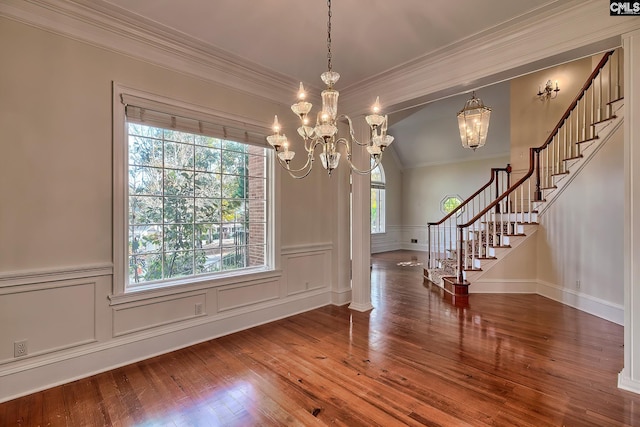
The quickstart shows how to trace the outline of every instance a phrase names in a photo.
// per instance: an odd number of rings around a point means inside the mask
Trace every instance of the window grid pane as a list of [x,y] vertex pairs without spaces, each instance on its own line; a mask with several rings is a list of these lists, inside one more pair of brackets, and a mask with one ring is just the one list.
[[378,188],[371,188],[371,233],[385,233],[385,211],[384,207],[385,203],[385,190]]
[[128,122],[129,138],[128,232],[129,274],[129,285],[159,282],[172,279],[266,265],[266,149],[240,143]]
[[[383,167],[380,163],[371,173],[371,233],[373,234],[385,232],[385,212],[386,208],[385,203],[385,180]],[[375,166],[375,163],[372,158],[371,167]]]

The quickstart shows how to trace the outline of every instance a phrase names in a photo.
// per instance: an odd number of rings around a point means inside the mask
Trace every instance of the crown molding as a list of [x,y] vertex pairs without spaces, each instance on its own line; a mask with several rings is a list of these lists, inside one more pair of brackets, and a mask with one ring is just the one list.
[[461,164],[473,162],[490,160],[494,159],[509,158],[510,154],[508,151],[504,153],[500,153],[481,155],[474,155],[474,157],[462,158],[454,158],[440,161],[428,162],[419,163],[414,166],[408,166],[404,168],[405,171],[440,166],[456,164]]
[[[474,90],[482,79],[508,72],[502,78],[506,80],[535,70],[523,71],[523,67],[549,58],[615,38],[619,41],[621,35],[640,28],[640,21],[636,16],[618,17],[609,16],[608,2],[604,0],[572,0],[568,2],[554,3],[549,7],[537,10],[534,14],[525,16],[435,51],[422,57],[398,66],[342,90],[343,108],[348,111],[361,112],[370,99],[378,95],[385,101],[385,110],[392,111],[396,107],[404,104],[403,109],[413,100],[444,92],[454,87],[459,89],[458,93]],[[509,70],[517,70],[518,74],[508,75]],[[584,57],[598,52],[584,52]],[[578,58],[567,58],[566,61]]]
[[[610,17],[606,0],[571,0],[567,2],[553,2],[547,6],[403,64],[341,90],[342,107],[354,115],[363,113],[371,98],[378,94],[384,99],[387,112],[398,106],[406,108],[418,99],[425,99],[431,94],[441,94],[455,88],[460,92],[476,89],[481,79],[514,70],[520,70],[524,66],[639,29],[640,21],[635,16]],[[209,45],[199,40],[122,10],[108,3],[85,0],[3,0],[0,4],[0,15],[32,26],[140,60],[260,97],[282,105],[288,105],[291,88],[297,85],[297,80]]]
[[3,0],[0,4],[0,15],[7,18],[120,54],[123,54],[154,65],[173,70],[275,102],[288,105],[288,95],[298,82],[291,78],[229,53],[215,48],[203,42],[138,16],[126,13],[106,2],[90,2],[86,0],[58,1],[52,0]]

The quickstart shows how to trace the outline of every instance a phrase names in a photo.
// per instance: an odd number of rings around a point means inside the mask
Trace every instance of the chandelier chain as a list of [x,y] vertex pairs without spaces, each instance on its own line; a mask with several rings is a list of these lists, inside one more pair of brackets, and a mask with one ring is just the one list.
[[328,8],[328,12],[327,35],[327,46],[328,52],[327,56],[328,64],[328,71],[332,71],[332,63],[331,40],[331,19],[332,15],[331,8],[331,0],[327,1]]

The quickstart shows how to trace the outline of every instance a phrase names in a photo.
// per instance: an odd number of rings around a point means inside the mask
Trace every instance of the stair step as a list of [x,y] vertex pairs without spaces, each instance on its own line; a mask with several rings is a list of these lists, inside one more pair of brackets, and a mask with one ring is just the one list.
[[618,117],[615,114],[610,117],[593,123],[591,126],[597,126],[601,124],[603,124],[616,119]]
[[551,174],[551,176],[555,176],[568,175],[570,173],[567,169],[567,171],[558,172]]
[[575,144],[579,144],[578,145],[587,143],[592,142],[593,142],[599,139],[599,136],[596,135],[595,137],[588,139],[575,142]]
[[[563,159],[563,161],[571,161],[578,160],[584,157],[582,156],[584,155],[580,154],[576,156]],[[567,173],[569,173],[568,171]]]

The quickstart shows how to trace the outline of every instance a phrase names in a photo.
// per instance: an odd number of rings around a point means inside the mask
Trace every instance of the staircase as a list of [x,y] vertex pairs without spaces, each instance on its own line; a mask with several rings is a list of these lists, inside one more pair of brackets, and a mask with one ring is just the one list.
[[607,52],[591,74],[574,100],[544,143],[529,150],[529,170],[514,183],[510,166],[492,169],[489,181],[454,210],[439,221],[428,224],[428,259],[424,274],[425,280],[443,288],[446,293],[456,298],[465,299],[469,293],[469,286],[503,258],[535,233],[539,218],[570,183],[621,124],[623,119],[622,78],[622,60],[620,50]]

